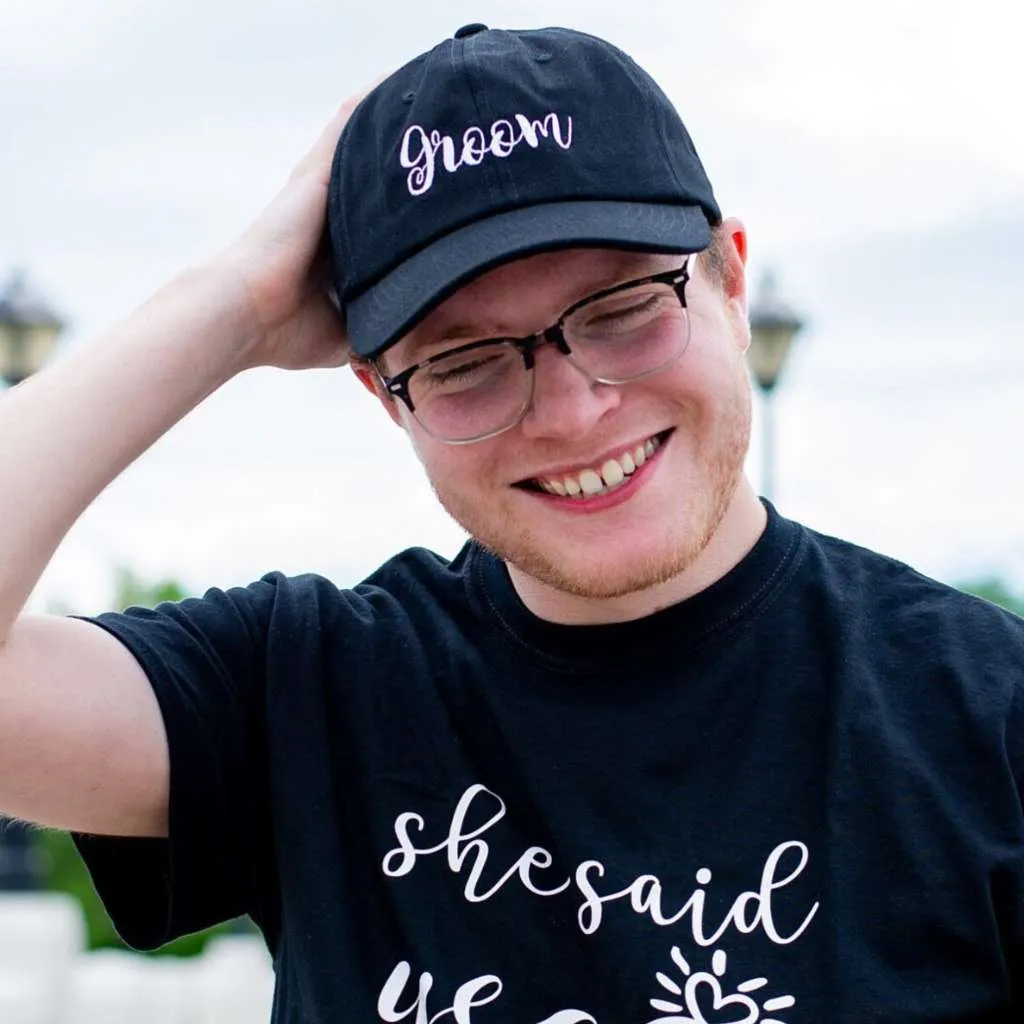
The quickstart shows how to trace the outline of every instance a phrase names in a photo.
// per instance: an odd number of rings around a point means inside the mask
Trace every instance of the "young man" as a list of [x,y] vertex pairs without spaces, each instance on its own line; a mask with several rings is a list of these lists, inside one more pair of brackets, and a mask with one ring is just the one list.
[[[6,458],[0,470],[0,807],[73,832],[122,935],[142,948],[247,911],[264,932],[278,975],[274,1020],[492,1024],[664,1024],[1017,1021],[1024,1002],[1024,623],[890,560],[802,528],[759,502],[741,471],[749,434],[744,228],[722,216],[683,124],[651,79],[608,43],[559,29],[508,34],[470,25],[345,109],[250,232],[215,260],[180,277],[102,341],[19,387],[0,404]],[[21,616],[22,604],[66,529],[101,489],[196,403],[245,367],[337,364],[347,359],[414,445],[442,503],[475,539],[450,564],[422,550],[400,554],[354,590],[272,574],[249,587],[90,622]],[[325,210],[346,339],[317,263]]]

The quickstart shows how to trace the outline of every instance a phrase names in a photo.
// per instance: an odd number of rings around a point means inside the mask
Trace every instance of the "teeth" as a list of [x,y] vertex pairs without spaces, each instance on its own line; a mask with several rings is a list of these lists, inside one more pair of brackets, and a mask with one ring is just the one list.
[[584,494],[589,496],[599,493],[604,487],[604,483],[600,475],[591,469],[583,470],[579,475],[579,483]]
[[624,469],[619,462],[613,459],[609,459],[601,468],[601,477],[605,486],[612,487],[622,482],[625,478],[625,473]]
[[616,458],[607,459],[599,468],[587,468],[577,474],[559,479],[536,480],[544,491],[552,495],[576,498],[593,496],[618,487],[653,455],[660,445],[659,439],[653,438]]

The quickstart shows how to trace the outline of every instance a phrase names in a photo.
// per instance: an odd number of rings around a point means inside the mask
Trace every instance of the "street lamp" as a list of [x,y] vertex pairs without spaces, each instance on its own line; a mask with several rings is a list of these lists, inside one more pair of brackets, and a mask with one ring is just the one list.
[[[20,383],[40,368],[52,352],[63,326],[62,321],[41,298],[29,290],[24,273],[14,272],[0,293],[0,379],[12,386]],[[45,865],[31,834],[24,825],[0,817],[0,891],[22,891],[40,889]]]
[[762,492],[770,501],[774,491],[774,393],[793,340],[804,324],[792,308],[779,297],[775,275],[770,269],[763,274],[757,295],[749,310],[751,344],[748,353],[748,363],[764,398],[764,411]]
[[0,292],[0,378],[12,386],[22,382],[45,363],[55,346],[64,324],[43,299],[30,289],[24,273],[16,270]]

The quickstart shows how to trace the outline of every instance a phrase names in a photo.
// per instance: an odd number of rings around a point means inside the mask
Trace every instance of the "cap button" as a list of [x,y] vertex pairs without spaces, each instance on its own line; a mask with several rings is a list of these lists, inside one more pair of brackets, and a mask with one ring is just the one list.
[[488,30],[488,26],[481,23],[473,23],[459,28],[454,34],[454,39],[461,39],[469,37]]

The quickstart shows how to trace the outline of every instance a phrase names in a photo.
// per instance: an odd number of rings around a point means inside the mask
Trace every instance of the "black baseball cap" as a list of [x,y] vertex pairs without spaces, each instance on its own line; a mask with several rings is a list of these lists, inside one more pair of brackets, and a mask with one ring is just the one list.
[[568,247],[604,247],[655,252],[694,252],[706,248],[721,214],[707,177],[680,116],[653,79],[623,52],[599,38],[563,28],[508,32],[471,24],[388,77],[357,106],[340,137],[333,163],[328,196],[328,226],[333,265],[333,282],[354,351],[365,358],[379,355],[463,284],[488,269],[522,256]]

